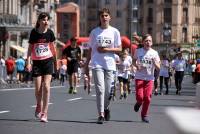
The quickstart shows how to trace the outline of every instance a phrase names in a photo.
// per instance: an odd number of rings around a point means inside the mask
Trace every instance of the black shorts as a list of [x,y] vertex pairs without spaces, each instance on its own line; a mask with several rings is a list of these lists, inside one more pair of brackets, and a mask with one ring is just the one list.
[[78,72],[78,68],[79,66],[78,62],[71,62],[67,64],[67,73],[68,75],[72,75],[73,73],[77,73]]
[[21,71],[17,70],[17,73],[22,74],[25,72],[23,71]]
[[54,68],[53,65],[54,67],[54,62],[53,58],[47,58],[49,59],[41,60],[33,60],[32,75],[34,77],[46,75],[50,75],[48,74],[52,75],[53,73]]
[[128,83],[128,79],[126,79],[122,77],[118,77],[118,81],[123,83],[126,84]]

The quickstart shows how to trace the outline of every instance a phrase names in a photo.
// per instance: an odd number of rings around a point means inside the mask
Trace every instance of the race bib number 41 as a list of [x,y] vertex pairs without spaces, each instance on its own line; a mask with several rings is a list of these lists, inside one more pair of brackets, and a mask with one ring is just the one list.
[[48,56],[50,54],[50,50],[49,45],[48,43],[43,43],[41,44],[37,44],[35,47],[35,53],[37,57],[41,57]]

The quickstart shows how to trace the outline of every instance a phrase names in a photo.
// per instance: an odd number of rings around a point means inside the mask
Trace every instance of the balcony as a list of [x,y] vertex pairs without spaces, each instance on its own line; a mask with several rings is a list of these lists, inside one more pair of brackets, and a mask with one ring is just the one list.
[[0,25],[11,25],[18,24],[19,21],[17,15],[13,15],[9,14],[10,15],[6,14],[2,14],[1,16],[0,14]]

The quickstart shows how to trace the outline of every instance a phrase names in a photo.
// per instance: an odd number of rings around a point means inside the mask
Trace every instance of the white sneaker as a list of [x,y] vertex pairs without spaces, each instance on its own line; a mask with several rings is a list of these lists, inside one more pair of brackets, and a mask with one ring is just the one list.
[[47,115],[48,114],[42,113],[41,118],[40,117],[41,122],[47,123],[48,122]]

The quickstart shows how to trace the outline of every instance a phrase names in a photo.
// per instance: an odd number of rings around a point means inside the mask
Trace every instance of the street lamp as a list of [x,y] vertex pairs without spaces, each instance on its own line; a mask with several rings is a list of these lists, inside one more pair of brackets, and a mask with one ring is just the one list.
[[163,41],[166,42],[166,54],[168,57],[169,52],[168,54],[168,48],[171,41],[171,26],[170,28],[169,24],[166,23],[163,28]]

